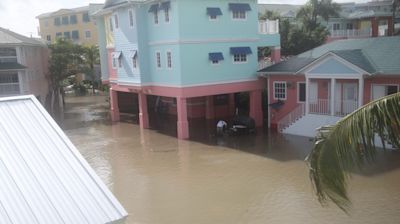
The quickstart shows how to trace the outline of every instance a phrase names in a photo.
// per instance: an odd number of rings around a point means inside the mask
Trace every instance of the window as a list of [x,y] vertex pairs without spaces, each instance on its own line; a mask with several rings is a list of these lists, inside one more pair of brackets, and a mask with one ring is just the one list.
[[115,69],[116,69],[117,65],[116,66],[116,61],[117,59],[116,58],[112,58],[112,68]]
[[87,30],[86,32],[85,30],[85,37],[86,39],[90,39],[91,37],[91,31]]
[[0,77],[0,83],[17,83],[19,82],[18,75],[17,73],[14,73],[10,74],[1,74]]
[[276,100],[286,100],[286,82],[284,81],[277,81],[273,83],[275,85],[273,86],[274,98]]
[[63,16],[62,19],[62,25],[68,25],[69,23],[69,17],[67,16]]
[[51,35],[47,35],[46,38],[47,41],[51,41]]
[[56,39],[61,38],[62,37],[62,33],[61,32],[57,32],[56,35]]
[[49,24],[48,20],[45,20],[44,22],[44,26],[47,27],[49,26]]
[[340,30],[340,24],[339,23],[335,23],[334,25],[333,23],[333,30]]
[[298,92],[298,100],[299,104],[301,102],[305,102],[306,100],[306,86],[304,82],[299,82],[296,84],[298,84],[297,88]]
[[71,32],[64,32],[64,38],[66,39],[70,39],[71,38],[70,33]]
[[115,29],[118,29],[119,27],[118,15],[116,14],[114,15]]
[[11,57],[15,56],[16,58],[16,49],[14,48],[0,48],[0,56],[3,57],[7,57],[11,56]]
[[209,16],[209,20],[217,20],[218,16],[221,16],[222,14],[222,12],[220,8],[213,8],[209,7],[208,9],[207,7],[207,15]]
[[158,11],[155,11],[154,14],[154,24],[158,24],[159,22],[158,15]]
[[58,16],[57,18],[54,18],[54,25],[56,26],[60,26],[61,24],[61,20]]
[[137,67],[137,55],[136,55],[132,58],[133,68],[136,69]]
[[90,18],[88,12],[86,12],[82,14],[82,21],[86,23],[89,22],[90,22]]
[[238,20],[242,20],[246,19],[246,11],[232,11],[232,18]]
[[234,54],[233,56],[235,64],[236,63],[242,63],[247,62],[247,55],[245,54]]
[[111,16],[109,19],[110,31],[113,32],[113,22]]
[[169,51],[166,52],[167,60],[167,68],[172,68],[172,53]]
[[72,39],[76,40],[79,39],[79,31],[75,30],[73,31],[72,32]]
[[128,12],[129,19],[129,23],[130,27],[133,27],[134,25],[133,12],[134,11],[130,10]]
[[165,9],[164,11],[165,15],[165,22],[168,23],[169,23],[170,20],[169,15],[169,9]]
[[215,65],[220,63],[219,62],[222,60],[224,60],[224,58],[222,52],[212,52],[214,53],[209,53],[209,60],[212,62],[210,63]]
[[156,52],[156,66],[157,68],[161,68],[161,53],[160,52]]
[[77,16],[75,15],[71,15],[70,18],[70,24],[77,24]]
[[347,23],[346,28],[348,30],[352,30],[353,28],[353,24],[351,23]]

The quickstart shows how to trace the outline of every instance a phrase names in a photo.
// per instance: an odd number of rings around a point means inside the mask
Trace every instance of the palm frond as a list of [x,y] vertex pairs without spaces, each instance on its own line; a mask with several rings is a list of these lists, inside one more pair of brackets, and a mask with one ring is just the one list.
[[309,174],[319,200],[324,206],[330,200],[346,213],[349,211],[351,204],[346,188],[348,180],[350,176],[350,171],[357,166],[361,166],[366,162],[374,161],[376,154],[376,150],[375,135],[380,136],[384,148],[389,142],[395,149],[400,149],[400,93],[396,93],[369,103],[343,118],[335,125],[320,128],[313,149],[306,159],[309,166]]

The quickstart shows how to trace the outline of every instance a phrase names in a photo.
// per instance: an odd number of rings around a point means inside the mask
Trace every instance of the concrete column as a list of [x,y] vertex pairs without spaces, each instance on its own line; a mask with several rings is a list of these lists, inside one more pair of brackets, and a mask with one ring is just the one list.
[[309,106],[309,101],[310,89],[309,91],[310,85],[310,80],[307,76],[306,78],[306,98],[305,107],[306,105],[305,113],[306,115],[309,114],[309,110],[310,104]]
[[110,93],[109,91],[110,97],[110,104],[111,108],[110,109],[111,117],[111,121],[114,122],[118,122],[120,119],[120,115],[118,103],[118,92],[110,88]]
[[177,97],[177,134],[179,139],[188,139],[189,137],[189,127],[187,117],[187,98]]
[[236,111],[235,104],[235,98],[234,93],[230,93],[232,94],[229,94],[229,103],[228,101],[229,105],[228,104],[229,108],[229,116],[234,116],[235,114],[235,109]]
[[363,102],[364,96],[363,98],[364,88],[364,81],[363,77],[360,77],[358,81],[359,81],[358,86],[358,105],[360,108],[363,104]]
[[250,117],[252,117],[255,121],[257,127],[261,127],[263,125],[263,121],[262,102],[262,94],[261,90],[257,90],[250,92]]
[[214,97],[212,96],[206,96],[206,119],[214,119],[215,117],[214,101]]
[[331,98],[330,96],[331,100],[330,104],[331,110],[330,112],[332,117],[333,116],[335,115],[335,89],[336,81],[333,77],[331,80],[331,87],[330,92]]
[[279,46],[277,47],[273,47],[271,50],[271,60],[275,65],[275,63],[279,63],[281,59],[281,47]]
[[145,129],[149,128],[148,108],[147,105],[147,98],[145,94],[141,92],[138,93],[139,112],[139,120],[140,128]]

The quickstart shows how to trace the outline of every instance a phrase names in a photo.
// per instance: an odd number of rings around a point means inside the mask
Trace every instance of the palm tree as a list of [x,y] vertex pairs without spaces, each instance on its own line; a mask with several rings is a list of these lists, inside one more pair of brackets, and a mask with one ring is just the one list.
[[400,149],[400,93],[396,93],[369,103],[345,117],[333,126],[323,127],[320,129],[313,149],[306,159],[309,166],[309,174],[319,200],[323,205],[329,200],[335,203],[343,211],[347,212],[350,205],[350,201],[346,189],[346,185],[350,176],[349,172],[356,166],[360,166],[365,162],[373,161],[376,155],[375,136],[380,136],[384,148],[389,142],[395,149]]
[[317,27],[318,23],[318,19],[319,17],[326,21],[327,21],[332,17],[338,17],[341,9],[339,5],[336,3],[332,2],[332,0],[309,0],[306,5],[300,8],[300,9],[297,14],[297,18],[299,18],[303,20],[303,24],[305,25],[307,30],[313,30]]
[[91,46],[83,46],[82,48],[83,66],[82,71],[87,75],[90,77],[92,84],[92,90],[94,94],[95,92],[95,85],[96,77],[94,68],[96,64],[97,65],[100,64],[100,59],[98,46],[93,45]]

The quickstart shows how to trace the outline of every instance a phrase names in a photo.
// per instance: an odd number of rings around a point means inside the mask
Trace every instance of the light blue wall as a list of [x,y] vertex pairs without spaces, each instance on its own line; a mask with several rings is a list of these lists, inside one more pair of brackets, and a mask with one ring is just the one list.
[[98,35],[98,40],[100,57],[101,71],[101,79],[104,80],[109,80],[107,55],[106,43],[106,39],[105,28],[104,19],[102,18],[97,18],[96,20]]
[[358,72],[341,63],[336,60],[332,58],[331,58],[319,65],[313,69],[308,73],[312,74],[358,74]]

